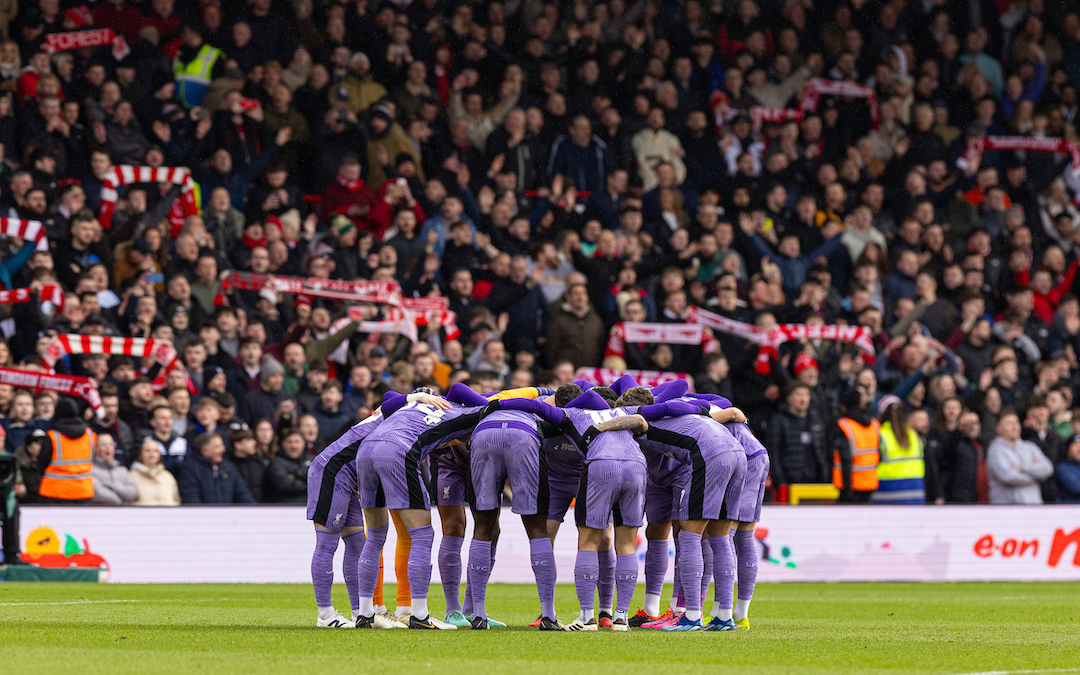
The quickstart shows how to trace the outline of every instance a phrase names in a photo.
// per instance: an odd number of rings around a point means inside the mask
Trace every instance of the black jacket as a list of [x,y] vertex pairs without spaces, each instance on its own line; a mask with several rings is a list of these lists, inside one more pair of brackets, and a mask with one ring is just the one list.
[[970,504],[975,502],[975,498],[979,463],[985,457],[985,446],[977,439],[971,439],[959,431],[954,431],[946,436],[941,448],[940,463],[941,496],[949,503]]
[[[1036,444],[1047,458],[1056,466],[1065,459],[1067,450],[1067,443],[1054,432],[1048,429],[1044,438],[1040,438],[1035,430],[1024,428],[1021,438]],[[1058,502],[1058,485],[1056,479],[1052,476],[1041,483],[1042,496],[1044,504],[1052,504]]]
[[265,486],[269,462],[256,454],[240,459],[232,455],[231,460],[257,503],[266,501],[265,496],[266,490]]
[[815,480],[828,481],[831,475],[826,438],[826,429],[824,423],[812,409],[807,415],[811,440],[811,451],[813,455],[809,460],[816,468],[817,476],[807,476],[805,468],[808,458],[804,457],[800,428],[796,418],[785,403],[769,423],[767,448],[770,456],[773,483],[778,485],[782,484],[811,482]]
[[270,462],[267,477],[267,495],[268,501],[283,503],[305,503],[307,494],[307,474],[310,462],[306,458],[306,453],[297,459],[289,458],[282,449]]
[[255,500],[236,466],[226,458],[216,468],[202,455],[194,455],[181,465],[178,478],[179,488],[182,504],[254,504]]

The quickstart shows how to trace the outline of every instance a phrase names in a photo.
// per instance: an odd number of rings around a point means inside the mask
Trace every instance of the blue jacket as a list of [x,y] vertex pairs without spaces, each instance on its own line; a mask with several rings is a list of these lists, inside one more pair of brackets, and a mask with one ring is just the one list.
[[605,175],[613,168],[614,162],[606,143],[594,134],[588,146],[583,148],[575,143],[567,133],[556,139],[552,147],[547,170],[549,180],[559,173],[573,181],[577,191],[590,191],[597,194],[605,188]]
[[1067,460],[1060,463],[1057,468],[1055,476],[1059,487],[1059,502],[1064,503],[1080,503],[1080,464]]
[[841,235],[839,234],[826,241],[809,253],[797,258],[793,258],[781,255],[773,251],[759,235],[755,234],[753,240],[755,246],[761,255],[780,267],[783,278],[783,287],[787,290],[798,290],[804,281],[807,272],[817,258],[822,256],[828,258],[841,244]]
[[255,500],[235,465],[226,458],[215,468],[204,456],[192,454],[179,470],[178,483],[182,504],[255,504]]

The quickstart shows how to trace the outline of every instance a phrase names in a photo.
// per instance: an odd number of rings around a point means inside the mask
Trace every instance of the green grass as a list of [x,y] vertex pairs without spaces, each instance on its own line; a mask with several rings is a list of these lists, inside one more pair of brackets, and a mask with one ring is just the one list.
[[[312,588],[299,585],[121,585],[0,583],[0,673],[27,675],[39,673],[194,673],[444,673],[448,675],[548,672],[572,674],[602,672],[676,674],[734,666],[738,673],[792,674],[875,673],[969,673],[985,671],[1045,670],[1080,673],[1080,583],[892,584],[821,584],[759,585],[751,612],[753,627],[750,632],[678,634],[639,630],[628,633],[571,634],[543,633],[522,627],[538,613],[534,587],[493,585],[488,600],[489,611],[512,626],[487,632],[352,631],[315,629]],[[563,618],[569,620],[577,605],[572,586],[559,586],[557,600]],[[334,589],[338,608],[349,607],[343,588]],[[441,590],[432,587],[433,606],[442,607]]]

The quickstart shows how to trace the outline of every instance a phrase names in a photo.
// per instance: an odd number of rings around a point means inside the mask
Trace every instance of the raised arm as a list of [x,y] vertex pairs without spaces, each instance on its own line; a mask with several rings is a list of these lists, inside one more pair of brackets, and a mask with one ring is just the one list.
[[685,380],[680,379],[660,384],[653,388],[652,392],[657,403],[661,403],[685,396],[689,388],[689,383]]
[[564,412],[558,408],[535,399],[519,398],[497,400],[487,403],[484,410],[484,416],[499,410],[515,410],[534,414],[557,427],[563,425],[567,418]]
[[712,412],[711,417],[718,422],[725,424],[731,422],[744,423],[748,420],[743,412],[737,408],[732,407],[727,409],[717,410]]
[[687,415],[702,415],[706,413],[707,407],[701,405],[688,402],[678,401],[671,401],[663,403],[640,407],[637,412],[645,421],[653,421],[667,417],[675,417]]

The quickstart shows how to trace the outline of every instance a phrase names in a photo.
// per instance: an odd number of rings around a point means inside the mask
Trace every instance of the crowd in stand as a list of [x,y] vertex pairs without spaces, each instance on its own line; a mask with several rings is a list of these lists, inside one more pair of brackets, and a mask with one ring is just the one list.
[[[790,483],[836,483],[842,501],[860,501],[843,420],[882,425],[893,446],[918,450],[926,503],[1080,502],[1080,278],[1080,209],[1073,203],[1080,61],[1080,14],[1073,0],[679,0],[524,1],[392,0],[101,0],[96,4],[29,0],[0,4],[0,218],[44,223],[47,251],[8,232],[0,244],[0,283],[33,290],[32,300],[0,306],[0,366],[92,377],[101,396],[101,415],[68,397],[0,385],[4,450],[18,458],[20,501],[43,501],[37,486],[52,459],[49,431],[66,425],[94,431],[94,504],[304,502],[308,463],[344,429],[377,408],[386,392],[467,382],[479,391],[568,383],[585,367],[689,375],[696,390],[731,397],[769,449],[776,499]],[[340,281],[397,281],[405,298],[443,297],[456,320],[420,324],[415,342],[401,330],[367,331],[395,310],[386,304],[220,284],[231,271]],[[692,323],[698,309],[769,331],[781,324],[864,326],[873,337],[874,357],[840,340],[792,339],[769,351],[742,335],[706,327],[700,344],[622,340],[623,322]],[[173,344],[189,377],[163,377],[153,358],[87,354],[42,361],[56,334],[151,338]],[[189,186],[165,183],[110,184],[115,166],[188,167],[198,215],[182,207]],[[111,28],[101,46],[53,51],[49,35]],[[993,148],[984,138],[1060,139],[1059,152]]]

